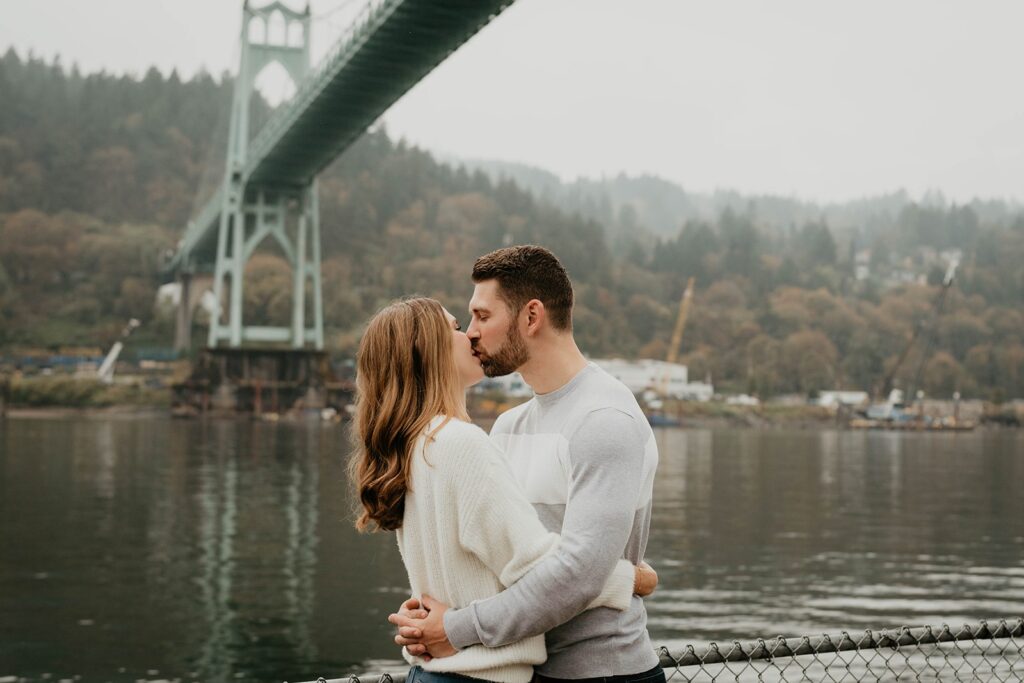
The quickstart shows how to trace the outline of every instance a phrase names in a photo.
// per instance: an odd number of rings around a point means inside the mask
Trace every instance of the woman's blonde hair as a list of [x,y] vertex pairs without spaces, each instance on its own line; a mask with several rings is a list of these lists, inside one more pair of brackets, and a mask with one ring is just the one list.
[[355,421],[353,428],[355,447],[349,470],[361,505],[355,525],[361,532],[375,525],[377,531],[400,529],[403,520],[405,496],[409,488],[411,461],[417,439],[436,416],[468,420],[461,396],[463,389],[453,355],[452,329],[441,304],[433,298],[413,297],[394,302],[372,317],[361,340],[357,358],[357,387]]

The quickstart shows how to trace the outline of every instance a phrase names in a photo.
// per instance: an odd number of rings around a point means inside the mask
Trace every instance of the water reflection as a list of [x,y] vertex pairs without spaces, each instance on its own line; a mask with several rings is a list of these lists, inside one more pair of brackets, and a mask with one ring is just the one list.
[[[385,617],[406,596],[407,584],[393,535],[356,535],[342,465],[348,441],[339,426],[149,420],[7,420],[0,430],[0,674],[111,680],[178,678],[185,680],[310,680],[396,660]],[[663,582],[649,604],[651,635],[660,643],[951,621],[1024,614],[1024,438],[1011,432],[948,435],[841,432],[669,430],[657,430],[661,453],[648,554]]]
[[1023,483],[1020,435],[1001,433],[954,435],[839,432],[691,432],[684,433],[660,432],[662,459],[657,482],[655,518],[648,554],[662,571],[663,587],[650,602],[652,634],[673,642],[761,634],[818,632],[832,628],[878,627],[912,623],[971,620],[1024,613],[1024,595],[1017,572],[1024,555],[1024,506],[1019,492]]
[[199,513],[198,536],[201,607],[207,631],[192,668],[202,680],[225,680],[229,678],[274,676],[275,668],[285,663],[317,661],[317,648],[310,630],[316,596],[314,579],[317,565],[320,425],[285,433],[275,426],[224,422],[213,425],[214,450],[204,452],[199,471],[198,494]]
[[200,508],[198,541],[200,578],[198,582],[207,634],[197,661],[198,676],[208,680],[226,680],[233,669],[231,658],[233,651],[230,647],[236,620],[231,600],[233,571],[235,567],[234,545],[237,497],[237,456],[225,434],[234,424],[222,423],[216,425],[214,437],[217,447],[214,454],[206,454],[208,460],[200,470],[198,499]]

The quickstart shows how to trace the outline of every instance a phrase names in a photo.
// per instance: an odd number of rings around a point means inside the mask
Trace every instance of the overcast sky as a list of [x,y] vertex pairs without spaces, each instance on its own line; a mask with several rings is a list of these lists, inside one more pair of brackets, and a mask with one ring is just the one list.
[[[429,149],[461,157],[518,161],[546,168],[569,180],[579,176],[652,173],[697,191],[725,188],[822,200],[842,200],[904,188],[917,196],[932,187],[961,202],[976,196],[1024,200],[1024,38],[1024,1],[1000,0],[520,0],[405,96],[384,117],[389,131]],[[143,73],[150,65],[188,77],[202,67],[215,73],[236,69],[240,0],[0,0],[0,47],[79,63],[81,70]],[[324,53],[362,0],[312,0],[314,58]],[[284,93],[283,86],[271,80],[270,89]]]

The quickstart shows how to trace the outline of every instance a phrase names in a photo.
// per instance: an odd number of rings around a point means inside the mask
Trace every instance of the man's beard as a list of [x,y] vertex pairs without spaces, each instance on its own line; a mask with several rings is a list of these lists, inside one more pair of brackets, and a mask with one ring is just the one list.
[[474,350],[478,351],[482,368],[486,376],[493,377],[508,375],[514,372],[529,360],[529,351],[521,334],[513,322],[501,347],[493,354],[488,354],[474,345]]

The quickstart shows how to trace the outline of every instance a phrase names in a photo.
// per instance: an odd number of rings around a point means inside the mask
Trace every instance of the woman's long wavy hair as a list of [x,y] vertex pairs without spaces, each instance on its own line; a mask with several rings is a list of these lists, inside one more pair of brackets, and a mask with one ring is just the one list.
[[461,394],[463,390],[453,355],[452,329],[441,304],[434,299],[415,297],[396,301],[373,316],[361,340],[357,358],[357,389],[354,434],[355,447],[349,470],[361,505],[355,525],[358,530],[395,530],[402,526],[405,496],[410,487],[411,461],[417,439],[436,416],[468,420]]

